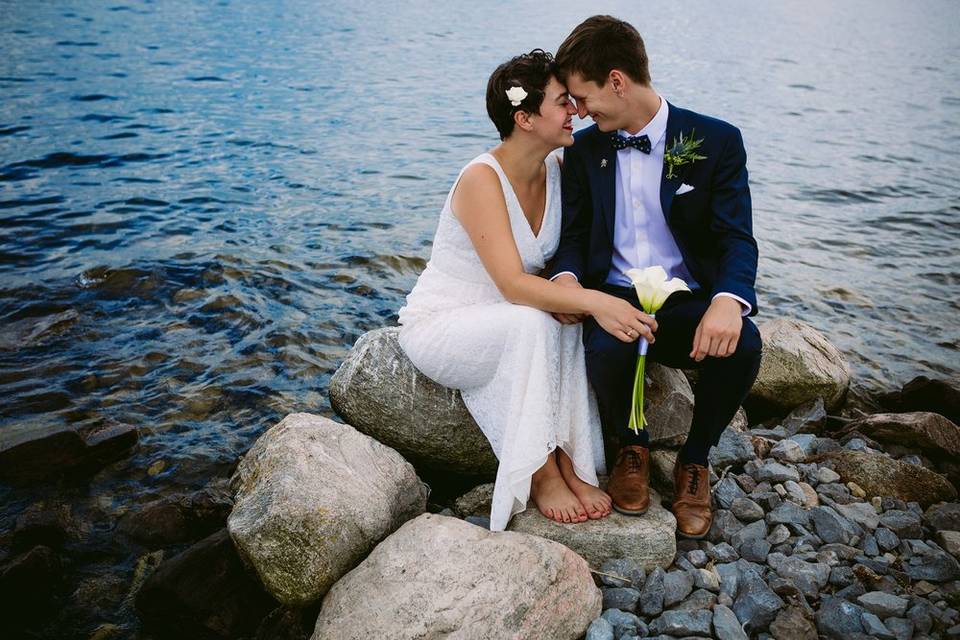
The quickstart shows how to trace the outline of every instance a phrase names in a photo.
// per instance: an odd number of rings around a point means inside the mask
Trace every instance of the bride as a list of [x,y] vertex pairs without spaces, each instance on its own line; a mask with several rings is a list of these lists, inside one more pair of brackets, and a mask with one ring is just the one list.
[[602,518],[610,513],[611,497],[598,487],[597,473],[605,473],[603,441],[594,396],[587,382],[579,319],[591,314],[604,329],[626,343],[643,336],[652,342],[656,322],[624,300],[595,290],[566,286],[538,276],[558,248],[561,226],[560,158],[553,150],[573,144],[572,116],[578,112],[563,84],[556,80],[552,55],[536,48],[497,67],[488,81],[485,106],[503,142],[467,163],[452,187],[441,213],[429,261],[399,313],[399,343],[418,370],[443,386],[460,389],[464,403],[491,444],[499,461],[491,509],[490,530],[503,531],[514,514],[524,510],[530,497],[543,515],[558,522],[570,523]]

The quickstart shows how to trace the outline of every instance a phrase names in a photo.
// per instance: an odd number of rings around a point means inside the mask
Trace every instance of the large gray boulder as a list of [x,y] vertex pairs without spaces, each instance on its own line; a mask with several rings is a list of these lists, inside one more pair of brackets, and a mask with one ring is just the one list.
[[827,460],[844,482],[853,482],[862,487],[869,497],[878,496],[891,496],[907,501],[915,501],[926,507],[936,502],[953,500],[958,493],[945,477],[921,466],[895,460],[882,453],[872,453],[859,451],[841,450],[818,457],[822,460]]
[[649,510],[642,517],[624,516],[613,509],[607,517],[571,524],[558,523],[542,515],[533,503],[524,511],[513,516],[508,526],[508,530],[534,535],[552,540],[568,547],[584,558],[592,568],[599,570],[604,561],[617,558],[629,558],[637,562],[647,571],[659,566],[665,568],[670,566],[674,560],[676,552],[676,520],[672,513],[662,506],[660,496],[651,489]]
[[303,606],[319,600],[337,580],[360,562],[380,541],[407,521],[424,512],[429,489],[418,478],[412,466],[393,450],[348,426],[314,414],[292,413],[261,436],[240,463],[231,483],[236,494],[234,507],[228,519],[228,530],[242,557],[254,568],[268,592],[287,606]]
[[463,639],[514,638],[545,638],[574,640],[583,636],[592,620],[600,615],[602,599],[584,559],[566,547],[546,539],[513,532],[492,532],[454,518],[426,513],[407,523],[379,544],[362,563],[337,582],[324,598],[312,640],[340,640],[348,638],[388,638],[399,640],[446,637]]
[[776,319],[763,323],[759,327],[763,343],[763,355],[759,374],[748,396],[750,404],[763,410],[784,413],[821,396],[827,410],[834,410],[842,403],[850,383],[851,373],[849,365],[841,353],[827,339],[808,324],[791,319]]
[[[397,339],[399,327],[390,327],[371,331],[360,337],[330,381],[329,388],[331,406],[347,422],[362,432],[395,449],[417,466],[436,472],[450,472],[463,476],[474,476],[490,479],[495,477],[498,461],[487,440],[467,410],[458,391],[441,386],[419,372],[403,352]],[[689,430],[693,409],[693,393],[682,371],[647,363],[645,410],[652,442],[657,443],[682,444]]]

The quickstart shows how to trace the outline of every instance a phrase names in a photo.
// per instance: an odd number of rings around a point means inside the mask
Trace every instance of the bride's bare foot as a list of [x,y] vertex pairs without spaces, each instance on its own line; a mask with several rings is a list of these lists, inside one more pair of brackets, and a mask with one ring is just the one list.
[[559,447],[557,447],[558,468],[567,486],[587,511],[588,515],[591,519],[600,519],[610,514],[612,506],[612,499],[606,492],[581,480],[575,473],[572,462],[565,452]]
[[538,471],[534,473],[531,482],[531,496],[541,513],[545,516],[557,522],[564,523],[582,522],[588,519],[589,515],[577,497],[568,487],[557,466],[555,455],[551,453],[548,457],[546,462]]

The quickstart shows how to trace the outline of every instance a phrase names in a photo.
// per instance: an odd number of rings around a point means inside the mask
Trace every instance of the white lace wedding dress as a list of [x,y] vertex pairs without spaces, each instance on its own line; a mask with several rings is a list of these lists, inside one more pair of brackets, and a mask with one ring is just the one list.
[[[465,230],[451,211],[453,184],[441,214],[429,261],[399,313],[399,343],[418,370],[441,385],[460,390],[465,404],[489,441],[499,461],[490,517],[491,531],[503,531],[513,515],[527,508],[532,474],[545,463],[549,453],[559,446],[567,453],[580,480],[598,486],[597,473],[605,473],[602,435],[594,396],[586,377],[580,324],[562,325],[547,312],[506,301],[484,268]],[[499,175],[516,244],[526,273],[539,273],[558,248],[561,223],[560,173],[557,155],[546,157],[547,191],[544,217],[539,234],[535,236],[507,178],[495,157],[485,152],[470,162],[490,165]]]

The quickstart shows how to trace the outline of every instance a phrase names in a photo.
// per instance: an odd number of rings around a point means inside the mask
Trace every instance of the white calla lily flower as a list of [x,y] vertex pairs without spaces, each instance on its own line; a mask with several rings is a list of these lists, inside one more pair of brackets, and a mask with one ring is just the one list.
[[667,274],[664,268],[658,265],[642,269],[630,269],[625,274],[631,281],[637,293],[640,304],[646,313],[653,314],[660,309],[671,294],[678,291],[690,291],[686,282],[679,278],[667,279]]
[[[631,281],[635,289],[642,308],[647,314],[654,315],[663,305],[671,294],[678,291],[690,291],[686,282],[679,278],[667,279],[667,273],[662,266],[657,265],[642,269],[630,269],[625,274]],[[640,338],[638,346],[638,356],[633,387],[632,407],[628,427],[638,434],[640,430],[645,428],[647,422],[644,415],[645,360],[648,346],[646,338]]]

